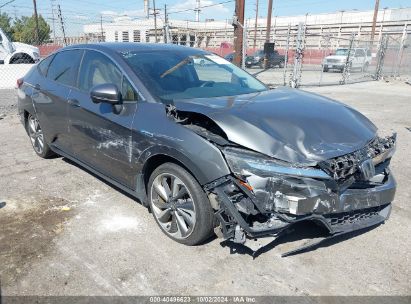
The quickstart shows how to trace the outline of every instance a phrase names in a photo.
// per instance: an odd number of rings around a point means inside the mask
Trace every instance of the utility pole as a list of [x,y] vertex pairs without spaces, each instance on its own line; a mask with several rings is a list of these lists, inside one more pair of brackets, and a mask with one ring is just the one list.
[[154,19],[155,35],[155,43],[159,42],[158,41],[157,36],[157,14],[155,0],[153,0],[153,11]]
[[36,0],[33,0],[34,11],[35,23],[36,30],[35,34],[37,46],[38,45],[40,44],[40,40],[39,27],[38,20],[37,7]]
[[245,57],[245,54],[243,54],[244,44],[243,38],[244,36],[244,18],[245,0],[236,0],[235,9],[235,14],[233,22],[234,30],[234,45],[235,53],[233,63],[240,67],[243,60],[244,62],[243,57]]
[[[270,42],[271,21],[272,14],[273,0],[269,0],[268,7],[267,17],[266,34],[266,43]],[[268,55],[269,54],[265,53],[264,62],[264,68],[267,68],[268,64]]]
[[144,11],[146,15],[147,19],[149,19],[150,13],[150,0],[144,0]]
[[63,19],[62,15],[61,10],[60,4],[58,4],[58,17],[60,21],[61,27],[63,38],[63,43],[65,47],[67,45],[65,31]]
[[104,38],[103,23],[103,17],[101,13],[100,20],[101,36],[100,42],[104,42],[105,39]]
[[255,52],[256,48],[257,33],[258,23],[258,14],[259,4],[259,0],[256,0],[256,13],[255,18],[254,35],[254,40],[253,49]]
[[372,27],[371,34],[371,45],[373,42],[375,34],[375,30],[378,13],[379,5],[380,0],[375,0],[375,4],[374,11]]
[[196,15],[196,22],[199,22],[200,18],[200,10],[201,12],[200,5],[200,0],[196,0],[196,7],[194,11],[195,11]]
[[53,39],[53,43],[55,43],[56,39],[56,35],[55,28],[56,30],[55,23],[55,12],[54,1],[56,0],[51,0],[52,19],[52,23]]
[[167,4],[164,4],[164,43],[170,43],[169,30],[168,18],[167,9]]

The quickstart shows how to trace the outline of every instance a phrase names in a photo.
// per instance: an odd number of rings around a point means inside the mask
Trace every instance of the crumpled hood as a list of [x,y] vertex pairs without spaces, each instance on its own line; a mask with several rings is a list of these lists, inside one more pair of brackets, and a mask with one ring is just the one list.
[[356,151],[376,136],[376,127],[364,116],[348,106],[336,101],[317,95],[298,90],[286,88],[278,88],[278,89],[252,94],[229,97],[206,98],[174,101],[177,111],[183,111],[200,113],[212,119],[225,133],[230,141],[247,148],[284,161],[308,165]]

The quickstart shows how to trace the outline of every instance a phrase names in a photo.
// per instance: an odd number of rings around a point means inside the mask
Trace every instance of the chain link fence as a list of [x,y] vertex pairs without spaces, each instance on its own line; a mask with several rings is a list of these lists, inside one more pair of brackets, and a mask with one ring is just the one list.
[[284,67],[265,70],[258,70],[252,69],[261,80],[272,85],[287,85],[291,87],[337,85],[377,80],[387,77],[402,77],[406,79],[411,79],[411,35],[407,33],[405,29],[403,34],[383,34],[374,40],[370,40],[366,35],[362,36],[356,32],[343,35],[335,35],[325,32],[321,34],[309,32],[304,24],[300,24],[296,29],[292,29],[275,37],[275,48],[284,58],[285,62]]
[[[247,56],[244,61],[247,70],[268,85],[275,86],[283,85],[292,87],[337,85],[376,80],[386,77],[396,77],[411,78],[411,27],[406,24],[393,31],[388,32],[380,31],[372,41],[368,33],[364,34],[357,28],[341,27],[339,32],[322,27],[320,28],[301,24],[278,27],[274,26],[270,40],[275,43],[276,61],[269,69],[263,69],[261,63],[262,51],[265,40],[265,33],[260,29],[255,30],[253,24],[246,24],[245,44],[244,48]],[[32,46],[12,43],[25,37],[15,36],[11,37],[5,33],[1,33],[0,48],[0,88],[11,88],[15,85],[16,79],[21,77],[28,71],[32,64],[51,53],[67,45],[82,43],[115,42],[160,43],[171,43],[191,47],[205,49],[232,61],[234,49],[233,28],[228,20],[222,27],[198,27],[187,21],[174,21],[169,23],[159,17],[155,25],[140,27],[126,21],[115,24],[102,19],[83,22],[61,19],[58,10],[46,38],[42,36],[46,31],[30,33]],[[64,28],[64,23],[76,28]],[[254,60],[250,65],[246,62]]]

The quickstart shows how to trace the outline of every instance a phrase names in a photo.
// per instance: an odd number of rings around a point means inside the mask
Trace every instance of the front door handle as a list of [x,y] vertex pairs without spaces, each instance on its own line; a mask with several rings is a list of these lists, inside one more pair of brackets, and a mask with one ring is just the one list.
[[80,107],[80,104],[78,100],[74,99],[68,99],[68,104],[73,107]]

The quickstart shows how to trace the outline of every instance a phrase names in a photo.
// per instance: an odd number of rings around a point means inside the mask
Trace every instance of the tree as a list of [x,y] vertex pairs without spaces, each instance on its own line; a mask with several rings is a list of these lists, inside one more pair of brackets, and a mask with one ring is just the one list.
[[[29,44],[37,44],[36,37],[36,24],[34,15],[30,17],[24,16],[15,20],[13,27],[13,36],[14,40]],[[48,41],[50,38],[50,34],[51,30],[50,27],[41,15],[38,16],[39,32],[39,43],[41,44]]]
[[7,13],[1,13],[0,16],[0,27],[6,34],[7,35],[11,37],[13,33],[12,27],[11,24],[11,17],[9,17]]

